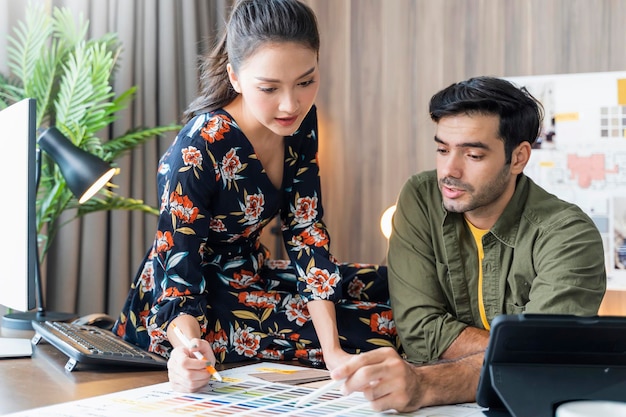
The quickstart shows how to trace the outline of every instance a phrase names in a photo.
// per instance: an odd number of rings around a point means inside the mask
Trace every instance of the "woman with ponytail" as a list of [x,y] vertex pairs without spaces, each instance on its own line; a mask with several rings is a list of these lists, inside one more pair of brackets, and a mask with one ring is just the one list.
[[[330,238],[324,223],[317,154],[318,136],[315,102],[320,80],[318,61],[320,40],[315,16],[310,8],[297,0],[241,0],[234,6],[223,37],[201,65],[201,93],[184,114],[185,125],[158,164],[158,185],[161,199],[160,214],[154,242],[141,265],[114,330],[120,336],[148,350],[168,357],[169,378],[176,390],[198,391],[210,380],[203,361],[196,359],[191,351],[199,351],[211,362],[225,363],[253,359],[293,360],[298,358],[323,361],[332,370],[355,354],[382,346],[400,348],[389,304],[386,268],[373,265],[339,263],[329,252]],[[278,215],[288,260],[271,260],[269,251],[259,240],[262,231]],[[194,348],[186,349],[173,331],[176,326],[193,342]]]

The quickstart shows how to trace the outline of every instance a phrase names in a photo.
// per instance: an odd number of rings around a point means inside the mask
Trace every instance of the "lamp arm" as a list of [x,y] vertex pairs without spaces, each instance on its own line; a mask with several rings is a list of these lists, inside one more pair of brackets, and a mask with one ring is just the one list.
[[39,255],[40,259],[44,259],[59,229],[66,223],[70,222],[73,219],[71,219],[66,222],[59,225],[58,222],[59,216],[65,211],[69,204],[72,198],[71,195],[67,195],[64,193],[58,198],[60,203],[56,206],[54,216],[50,221],[41,224],[42,229],[45,223],[47,228],[46,233],[46,239],[42,249]]

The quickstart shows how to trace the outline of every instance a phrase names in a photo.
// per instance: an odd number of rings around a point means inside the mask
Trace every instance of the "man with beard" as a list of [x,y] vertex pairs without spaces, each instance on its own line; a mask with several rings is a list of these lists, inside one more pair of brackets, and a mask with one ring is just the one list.
[[425,406],[474,401],[491,322],[499,314],[537,313],[587,315],[596,315],[607,285],[601,236],[590,218],[577,207],[546,192],[523,173],[541,126],[542,107],[528,91],[502,79],[487,77],[477,77],[452,85],[432,96],[429,113],[435,124],[436,170],[415,175],[405,184],[399,196],[389,243],[388,261],[391,302],[398,332],[406,355],[406,361],[391,349],[383,348],[358,355],[331,373],[333,378],[346,379],[344,392],[362,391],[376,410],[411,411]]

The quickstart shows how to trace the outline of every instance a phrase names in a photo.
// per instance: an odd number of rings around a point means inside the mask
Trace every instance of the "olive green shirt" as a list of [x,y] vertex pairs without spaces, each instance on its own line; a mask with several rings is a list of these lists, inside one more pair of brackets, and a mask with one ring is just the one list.
[[[597,313],[606,288],[606,275],[603,245],[600,234],[591,219],[581,209],[550,194],[522,173],[518,179],[514,195],[497,222],[482,239],[484,249],[483,272],[483,299],[488,323],[500,314],[536,313],[593,315]],[[449,213],[444,209],[435,170],[412,176],[401,190],[393,220],[393,231],[389,241],[388,262],[391,303],[398,332],[408,359],[412,362],[420,363],[436,361],[467,326],[483,328],[478,307],[478,269],[477,247],[462,213]]]

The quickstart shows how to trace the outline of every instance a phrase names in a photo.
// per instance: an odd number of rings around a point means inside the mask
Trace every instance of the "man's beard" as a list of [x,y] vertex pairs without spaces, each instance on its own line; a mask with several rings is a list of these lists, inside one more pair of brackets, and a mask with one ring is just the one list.
[[463,213],[475,210],[488,205],[496,201],[504,192],[508,185],[510,170],[509,172],[510,164],[506,164],[503,168],[493,180],[486,184],[477,191],[472,185],[465,183],[453,178],[448,177],[440,178],[439,183],[440,190],[444,186],[450,187],[464,191],[464,197],[469,196],[469,201],[451,200],[443,199],[444,207],[449,212]]

